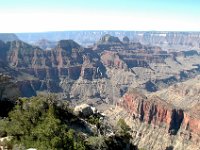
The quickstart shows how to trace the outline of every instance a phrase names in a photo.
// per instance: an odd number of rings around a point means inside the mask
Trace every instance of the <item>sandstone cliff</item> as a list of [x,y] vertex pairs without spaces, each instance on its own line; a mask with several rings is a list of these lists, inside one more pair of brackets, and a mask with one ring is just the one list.
[[71,40],[61,40],[54,49],[44,51],[38,47],[30,45],[21,41],[14,41],[6,43],[2,42],[0,44],[0,51],[2,51],[2,54],[0,58],[0,61],[4,61],[10,66],[14,69],[21,73],[29,76],[29,78],[25,77],[23,81],[21,79],[18,83],[19,88],[22,92],[22,96],[29,96],[36,95],[37,91],[62,92],[62,90],[59,85],[62,79],[66,78],[73,81],[82,78],[86,80],[90,80],[105,77],[105,68],[101,62],[99,56],[92,51],[87,49],[82,48],[79,44]]
[[[109,35],[105,35],[93,47],[85,48],[72,40],[64,40],[58,41],[56,46],[48,50],[44,50],[36,46],[31,45],[19,40],[7,42],[0,41],[0,71],[11,76],[16,81],[16,85],[21,92],[21,96],[31,97],[36,95],[41,92],[47,93],[51,92],[59,94],[62,99],[70,100],[75,103],[79,100],[85,101],[89,99],[97,103],[112,104],[116,103],[130,114],[124,117],[128,117],[133,130],[133,136],[137,145],[147,145],[150,140],[150,147],[147,149],[163,149],[172,146],[178,149],[186,144],[187,149],[192,149],[191,145],[198,146],[199,136],[200,132],[199,125],[199,100],[198,79],[191,83],[189,87],[185,86],[184,83],[176,84],[198,76],[200,73],[200,54],[195,50],[175,52],[164,51],[161,47],[156,46],[144,45],[140,43],[129,41],[126,36],[122,42],[119,38]],[[171,90],[155,94],[154,96],[145,96],[135,91],[131,91],[132,87],[147,94],[170,87]],[[166,138],[167,144],[164,148],[161,147]],[[174,92],[181,99],[171,96]],[[122,101],[118,102],[122,96]],[[160,143],[158,138],[162,139]],[[195,98],[194,102],[191,98]],[[152,135],[154,138],[150,139]]]
[[[153,97],[149,98],[141,94],[134,90],[126,93],[122,99],[117,105],[121,107],[128,112],[130,117],[128,120],[134,124],[130,124],[133,130],[139,130],[139,125],[138,127],[136,121],[143,126],[143,129],[140,129],[141,134],[145,134],[147,132],[154,132],[154,137],[158,132],[162,132],[163,137],[158,141],[153,141],[156,143],[152,143],[148,140],[144,141],[144,139],[148,137],[148,135],[144,135],[143,137],[136,137],[139,145],[141,144],[146,148],[145,143],[150,142],[152,149],[160,149],[158,145],[160,145],[159,141],[161,142],[164,138],[166,142],[165,144],[169,144],[176,149],[179,149],[184,146],[184,149],[191,149],[195,148],[196,149],[199,145],[198,141],[200,140],[200,130],[199,126],[200,122],[199,113],[200,113],[199,104],[189,110],[185,111],[170,104],[158,97]],[[175,141],[171,143],[168,141],[174,139]],[[190,142],[186,142],[188,139]],[[134,136],[135,132],[133,135]]]
[[177,107],[180,107],[185,110],[189,109],[193,107],[199,103],[199,99],[200,95],[199,96],[200,90],[200,86],[199,82],[200,78],[199,76],[195,76],[197,77],[186,80],[188,81],[178,83],[170,86],[170,87],[164,89],[150,94],[151,95],[155,95],[161,97],[167,102],[172,104]]
[[[2,54],[0,57],[0,61],[7,63],[8,66],[25,75],[18,75],[17,78],[20,78],[19,83],[22,93],[27,93],[24,87],[29,87],[30,91],[29,96],[34,95],[39,91],[48,91],[62,93],[64,90],[64,95],[70,95],[66,97],[76,97],[78,92],[79,98],[84,95],[90,95],[92,98],[98,95],[103,99],[108,96],[111,102],[123,95],[130,86],[149,92],[153,92],[169,86],[180,81],[186,80],[199,74],[200,70],[198,66],[200,62],[198,51],[176,52],[170,52],[164,51],[159,47],[143,45],[139,43],[134,43],[125,37],[122,43],[119,38],[109,35],[104,35],[96,44],[93,48],[84,48],[72,40],[64,40],[58,41],[54,49],[44,50],[36,46],[31,45],[21,41],[3,42],[0,43],[0,50]],[[92,92],[86,92],[88,89],[93,89]],[[109,87],[106,93],[105,86]],[[98,45],[103,45],[103,47],[98,47]],[[21,81],[23,77],[25,81]]]

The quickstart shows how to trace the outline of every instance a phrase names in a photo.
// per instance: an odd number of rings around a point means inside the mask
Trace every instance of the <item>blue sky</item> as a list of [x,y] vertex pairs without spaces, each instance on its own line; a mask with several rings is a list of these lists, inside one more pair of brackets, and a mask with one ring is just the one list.
[[0,27],[0,32],[30,32],[51,31],[74,30],[152,30],[175,31],[200,31],[200,0],[4,0],[0,2],[0,16],[1,20]]

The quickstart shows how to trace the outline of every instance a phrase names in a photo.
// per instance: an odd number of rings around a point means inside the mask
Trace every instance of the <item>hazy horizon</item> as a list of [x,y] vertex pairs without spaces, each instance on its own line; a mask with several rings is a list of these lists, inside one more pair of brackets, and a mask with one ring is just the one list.
[[61,31],[57,30],[59,31],[54,30],[48,31],[34,31],[30,32],[32,31],[12,32],[0,32],[0,34],[13,34],[11,33],[16,34],[27,34],[31,33],[29,34],[45,33],[63,32],[162,32],[164,33],[167,32],[165,33],[170,32],[184,32],[182,33],[187,32],[192,33],[192,32],[196,33],[200,33],[200,30],[190,31],[184,30],[186,31],[176,30],[172,31],[152,30],[86,30],[82,29],[84,30],[59,30]]
[[131,31],[189,31],[200,31],[200,9],[198,8],[200,5],[200,1],[196,0],[126,0],[122,1],[118,0],[103,0],[99,1],[95,0],[72,0],[74,1],[66,0],[57,1],[53,0],[42,0],[44,1],[37,0],[33,1],[29,0],[8,0],[0,2],[0,17],[2,21],[0,25],[0,33],[26,33],[43,32],[66,31],[86,31],[103,30],[110,31],[108,30]]

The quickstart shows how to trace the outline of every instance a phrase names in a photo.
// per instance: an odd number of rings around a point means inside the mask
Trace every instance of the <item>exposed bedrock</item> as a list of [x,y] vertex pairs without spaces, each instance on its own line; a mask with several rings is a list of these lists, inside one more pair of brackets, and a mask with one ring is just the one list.
[[196,135],[200,136],[200,121],[198,113],[199,114],[200,110],[198,105],[191,109],[187,111],[183,111],[182,109],[174,107],[173,105],[167,103],[163,100],[158,97],[154,97],[148,98],[145,96],[135,91],[133,91],[125,94],[123,98],[118,104],[122,107],[129,112],[133,119],[138,119],[142,122],[145,122],[154,126],[156,125],[157,126],[166,128],[166,132],[167,132],[171,135],[175,135],[179,132],[180,133],[185,133],[189,132],[191,137],[196,137]]

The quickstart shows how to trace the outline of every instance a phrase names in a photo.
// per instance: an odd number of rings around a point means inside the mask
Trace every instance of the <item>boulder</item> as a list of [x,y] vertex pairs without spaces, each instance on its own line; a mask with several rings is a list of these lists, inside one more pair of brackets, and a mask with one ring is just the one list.
[[74,109],[74,114],[78,116],[85,117],[89,117],[89,116],[94,114],[93,108],[89,105],[87,104],[83,104],[76,106]]

